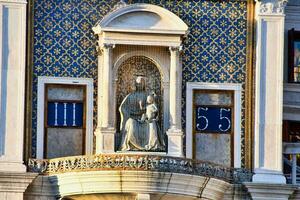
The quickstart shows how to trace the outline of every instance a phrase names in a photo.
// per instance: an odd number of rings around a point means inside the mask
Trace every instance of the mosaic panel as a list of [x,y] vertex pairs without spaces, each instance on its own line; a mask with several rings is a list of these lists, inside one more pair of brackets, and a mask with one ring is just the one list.
[[[184,41],[182,56],[183,66],[183,91],[185,91],[185,86],[187,81],[221,82],[242,83],[244,89],[246,65],[247,2],[235,0],[227,1],[201,0],[127,0],[126,3],[149,3],[161,6],[169,10],[179,16],[189,27],[189,33],[187,37]],[[32,121],[33,125],[33,139],[32,156],[35,157],[36,129],[37,76],[51,76],[92,77],[95,81],[95,98],[97,90],[96,83],[97,78],[96,37],[92,32],[91,28],[118,3],[118,0],[54,0],[50,1],[44,0],[34,0],[34,44],[33,83],[33,117]],[[244,147],[244,92],[243,94],[242,135],[242,146]],[[182,107],[185,108],[185,92],[183,92],[183,98]],[[185,110],[184,108],[182,118],[185,127]],[[241,153],[244,155],[244,148]]]

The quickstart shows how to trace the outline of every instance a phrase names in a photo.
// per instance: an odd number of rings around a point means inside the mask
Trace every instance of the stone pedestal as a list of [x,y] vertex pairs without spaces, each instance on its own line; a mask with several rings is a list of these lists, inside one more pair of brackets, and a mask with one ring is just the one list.
[[253,178],[253,182],[266,183],[286,183],[285,177],[282,174],[282,106],[283,84],[283,72],[284,40],[284,9],[286,1],[284,0],[262,0],[256,2],[256,9],[257,13],[256,18],[257,25],[256,64],[255,115],[254,158],[254,170],[255,174]]
[[283,174],[282,172],[274,170],[265,169],[257,168],[256,170],[255,168],[255,173],[253,177],[253,182],[260,183],[278,183],[278,184],[282,183],[286,183],[286,179]]
[[168,141],[168,155],[171,156],[179,157],[183,157],[183,132],[179,129],[170,129],[167,131]]
[[290,196],[294,191],[297,188],[294,186],[283,184],[277,184],[249,183],[245,183],[244,185],[246,186],[253,200],[288,200]]
[[114,128],[98,128],[100,129],[96,129],[95,133],[96,139],[96,154],[105,153],[111,153],[115,152],[114,145],[115,136],[115,132],[116,132]]
[[23,200],[23,194],[28,186],[37,175],[38,174],[32,173],[14,173],[4,172],[0,172],[0,199],[3,200]]

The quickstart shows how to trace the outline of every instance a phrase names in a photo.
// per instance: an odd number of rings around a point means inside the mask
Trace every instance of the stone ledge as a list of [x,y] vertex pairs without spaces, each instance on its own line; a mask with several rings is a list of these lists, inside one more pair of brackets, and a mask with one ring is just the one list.
[[284,184],[275,184],[261,183],[257,183],[247,182],[249,183],[244,183],[244,184],[248,190],[249,194],[250,193],[253,200],[267,200],[265,199],[272,200],[288,200],[291,195],[297,188],[297,186]]
[[38,174],[36,173],[26,173],[8,172],[0,172],[0,192],[4,192],[9,193],[7,192],[14,193],[12,192],[19,193],[23,193],[26,189],[28,186]]

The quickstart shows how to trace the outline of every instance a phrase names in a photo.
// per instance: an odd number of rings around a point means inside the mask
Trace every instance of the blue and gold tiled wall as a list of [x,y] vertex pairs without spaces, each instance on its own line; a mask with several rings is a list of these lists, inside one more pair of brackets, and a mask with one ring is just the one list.
[[[247,2],[240,0],[225,1],[203,0],[127,0],[126,3],[149,3],[161,6],[169,10],[179,16],[189,27],[189,33],[184,42],[182,55],[183,63],[183,89],[185,92],[185,82],[190,81],[219,82],[242,83],[245,89],[246,65],[247,16]],[[34,0],[34,34],[33,63],[32,120],[32,157],[35,157],[36,147],[37,105],[37,76],[44,76],[73,77],[83,77],[94,78],[94,82],[96,87],[97,73],[96,38],[92,31],[92,27],[108,13],[120,0]],[[244,134],[245,102],[243,96],[242,133],[242,146],[244,147]],[[183,109],[183,125],[185,121],[185,109]],[[97,88],[95,88],[95,98],[96,96]],[[244,156],[244,148],[243,147],[242,152]]]

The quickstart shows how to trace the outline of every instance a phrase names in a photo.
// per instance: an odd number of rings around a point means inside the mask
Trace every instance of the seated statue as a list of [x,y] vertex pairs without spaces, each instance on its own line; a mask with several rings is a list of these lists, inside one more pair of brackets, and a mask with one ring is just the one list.
[[[160,151],[165,149],[161,133],[159,127],[157,123],[158,115],[158,110],[154,100],[154,96],[147,96],[145,89],[145,79],[139,76],[136,80],[135,85],[135,91],[127,95],[122,102],[119,108],[121,116],[121,120],[120,129],[122,136],[121,151],[130,151],[132,150],[141,151],[149,150],[154,151]],[[148,103],[147,107],[145,105]]]

